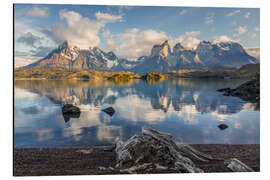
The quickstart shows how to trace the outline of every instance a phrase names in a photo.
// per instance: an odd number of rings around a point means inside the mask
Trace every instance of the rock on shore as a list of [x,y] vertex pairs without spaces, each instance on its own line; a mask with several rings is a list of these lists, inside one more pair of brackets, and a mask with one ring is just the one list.
[[228,96],[233,96],[238,97],[246,101],[252,102],[254,103],[258,103],[260,100],[260,84],[259,79],[254,79],[252,80],[247,82],[241,85],[234,89],[228,88],[220,89],[216,91],[223,92],[223,95]]

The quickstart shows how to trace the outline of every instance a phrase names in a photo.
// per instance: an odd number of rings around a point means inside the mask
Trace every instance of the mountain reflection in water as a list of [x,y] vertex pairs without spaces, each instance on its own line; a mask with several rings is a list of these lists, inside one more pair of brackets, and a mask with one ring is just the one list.
[[[225,143],[234,144],[259,143],[259,111],[254,104],[243,102],[240,98],[224,96],[215,90],[226,87],[235,87],[244,82],[241,80],[205,80],[178,79],[174,80],[168,80],[153,84],[149,84],[144,81],[136,81],[120,84],[116,84],[109,82],[96,83],[87,81],[39,80],[19,80],[15,81],[15,107],[14,111],[15,115],[14,119],[15,127],[14,135],[15,141],[15,147],[53,147],[76,146],[86,146],[111,144],[117,136],[125,140],[135,134],[139,134],[142,126],[148,126],[166,132],[170,133],[177,139],[188,143],[201,144],[218,143],[225,144]],[[67,103],[72,103],[81,109],[81,113],[79,117],[72,117],[68,120],[62,116],[61,106]],[[111,106],[115,111],[112,117],[100,110]],[[228,125],[227,129],[222,131],[217,127],[221,122]]]

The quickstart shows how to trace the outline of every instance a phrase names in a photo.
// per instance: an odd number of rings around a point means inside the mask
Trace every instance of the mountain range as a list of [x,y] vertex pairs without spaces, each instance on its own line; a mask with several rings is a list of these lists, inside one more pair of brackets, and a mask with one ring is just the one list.
[[137,60],[133,61],[121,58],[119,58],[111,51],[107,53],[96,47],[90,48],[86,50],[81,50],[76,46],[72,46],[66,41],[65,41],[45,57],[31,64],[22,67],[23,69],[34,68],[59,68],[71,70],[92,70],[116,72],[121,71],[129,71],[141,74],[151,72],[166,72],[172,70],[183,69],[189,67],[204,67],[208,68],[221,67],[240,67],[246,64],[254,64],[260,62],[254,57],[249,55],[239,43],[235,42],[222,42],[216,43],[205,41],[200,42],[196,49],[189,49],[185,48],[178,42],[172,49],[167,40],[162,43],[153,46],[149,56],[140,56]]

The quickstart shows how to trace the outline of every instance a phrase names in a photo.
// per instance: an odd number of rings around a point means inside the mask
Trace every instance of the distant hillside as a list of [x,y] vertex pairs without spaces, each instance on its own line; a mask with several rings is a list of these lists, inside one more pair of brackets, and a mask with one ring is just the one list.
[[15,80],[28,79],[74,79],[91,81],[104,82],[104,80],[107,80],[118,83],[121,82],[128,82],[135,79],[144,79],[150,82],[156,82],[170,78],[220,78],[224,79],[231,78],[249,78],[253,77],[260,72],[260,64],[247,64],[240,68],[224,67],[207,68],[193,67],[188,67],[184,69],[175,70],[169,71],[166,73],[151,72],[144,75],[140,75],[135,73],[126,71],[118,72],[109,72],[90,70],[67,70],[59,68],[53,69],[44,68],[24,69],[19,69],[15,70],[14,77]]
[[110,80],[113,77],[118,77],[118,79],[126,78],[131,79],[140,79],[141,77],[140,75],[130,72],[107,72],[91,70],[67,70],[60,68],[49,69],[47,68],[36,68],[32,69],[19,69],[15,70],[14,74],[14,78],[15,80],[20,79],[68,79],[76,79],[96,81]]
[[191,68],[182,69],[178,70],[170,71],[167,73],[165,73],[171,77],[191,78],[220,78],[224,79],[231,78],[251,78],[257,75],[255,74],[260,72],[260,64],[248,64],[243,66],[239,68]]

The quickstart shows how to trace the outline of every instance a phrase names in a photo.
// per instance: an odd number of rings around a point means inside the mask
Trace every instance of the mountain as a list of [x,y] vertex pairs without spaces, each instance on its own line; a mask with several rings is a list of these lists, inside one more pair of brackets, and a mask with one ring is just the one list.
[[170,61],[171,50],[169,45],[168,42],[169,41],[166,41],[160,45],[154,45],[151,51],[151,55],[150,56],[146,56],[143,58],[143,62],[139,63],[138,65],[130,70],[136,73],[140,73],[157,72],[165,72],[171,69],[172,65]]
[[221,65],[237,67],[241,67],[243,65],[257,62],[256,58],[253,57],[247,54],[247,53],[244,49],[239,43],[233,42],[224,42],[214,43],[203,41],[197,46],[196,53],[198,54],[198,58],[205,64],[203,65],[214,67],[212,66]]
[[96,70],[109,71],[112,67],[117,65],[118,63],[118,59],[116,55],[112,52],[110,52],[106,53],[97,47],[91,48],[87,50],[80,50],[78,47],[74,46],[70,46],[70,44],[66,41],[64,42],[58,46],[58,48],[49,53],[46,57],[32,64],[22,67],[25,68],[59,68],[66,69],[87,70],[91,69]]
[[23,67],[21,68],[59,68],[73,70],[88,70],[111,71],[115,72],[120,71],[129,71],[142,74],[150,72],[164,72],[191,67],[204,67],[208,68],[223,67],[236,67],[238,68],[246,64],[253,64],[258,63],[257,59],[249,55],[239,43],[233,42],[222,42],[216,43],[205,41],[200,42],[196,49],[186,49],[178,42],[171,50],[171,48],[167,40],[160,44],[154,45],[149,56],[142,56],[134,61],[119,58],[111,51],[107,53],[103,51],[98,47],[90,48],[86,50],[82,50],[75,46],[71,46],[67,41],[64,42],[42,59],[36,62]]
[[233,42],[226,42],[214,43],[207,41],[203,41],[198,45],[196,49],[187,49],[183,47],[179,42],[173,48],[172,52],[170,46],[166,40],[165,42],[159,45],[154,45],[151,51],[151,55],[145,58],[144,62],[136,66],[131,70],[137,73],[147,73],[152,71],[159,72],[165,72],[169,70],[174,70],[186,68],[191,67],[204,67],[208,68],[223,67],[236,67],[238,68],[246,64],[253,64],[258,63],[257,59],[249,55],[239,43]]

